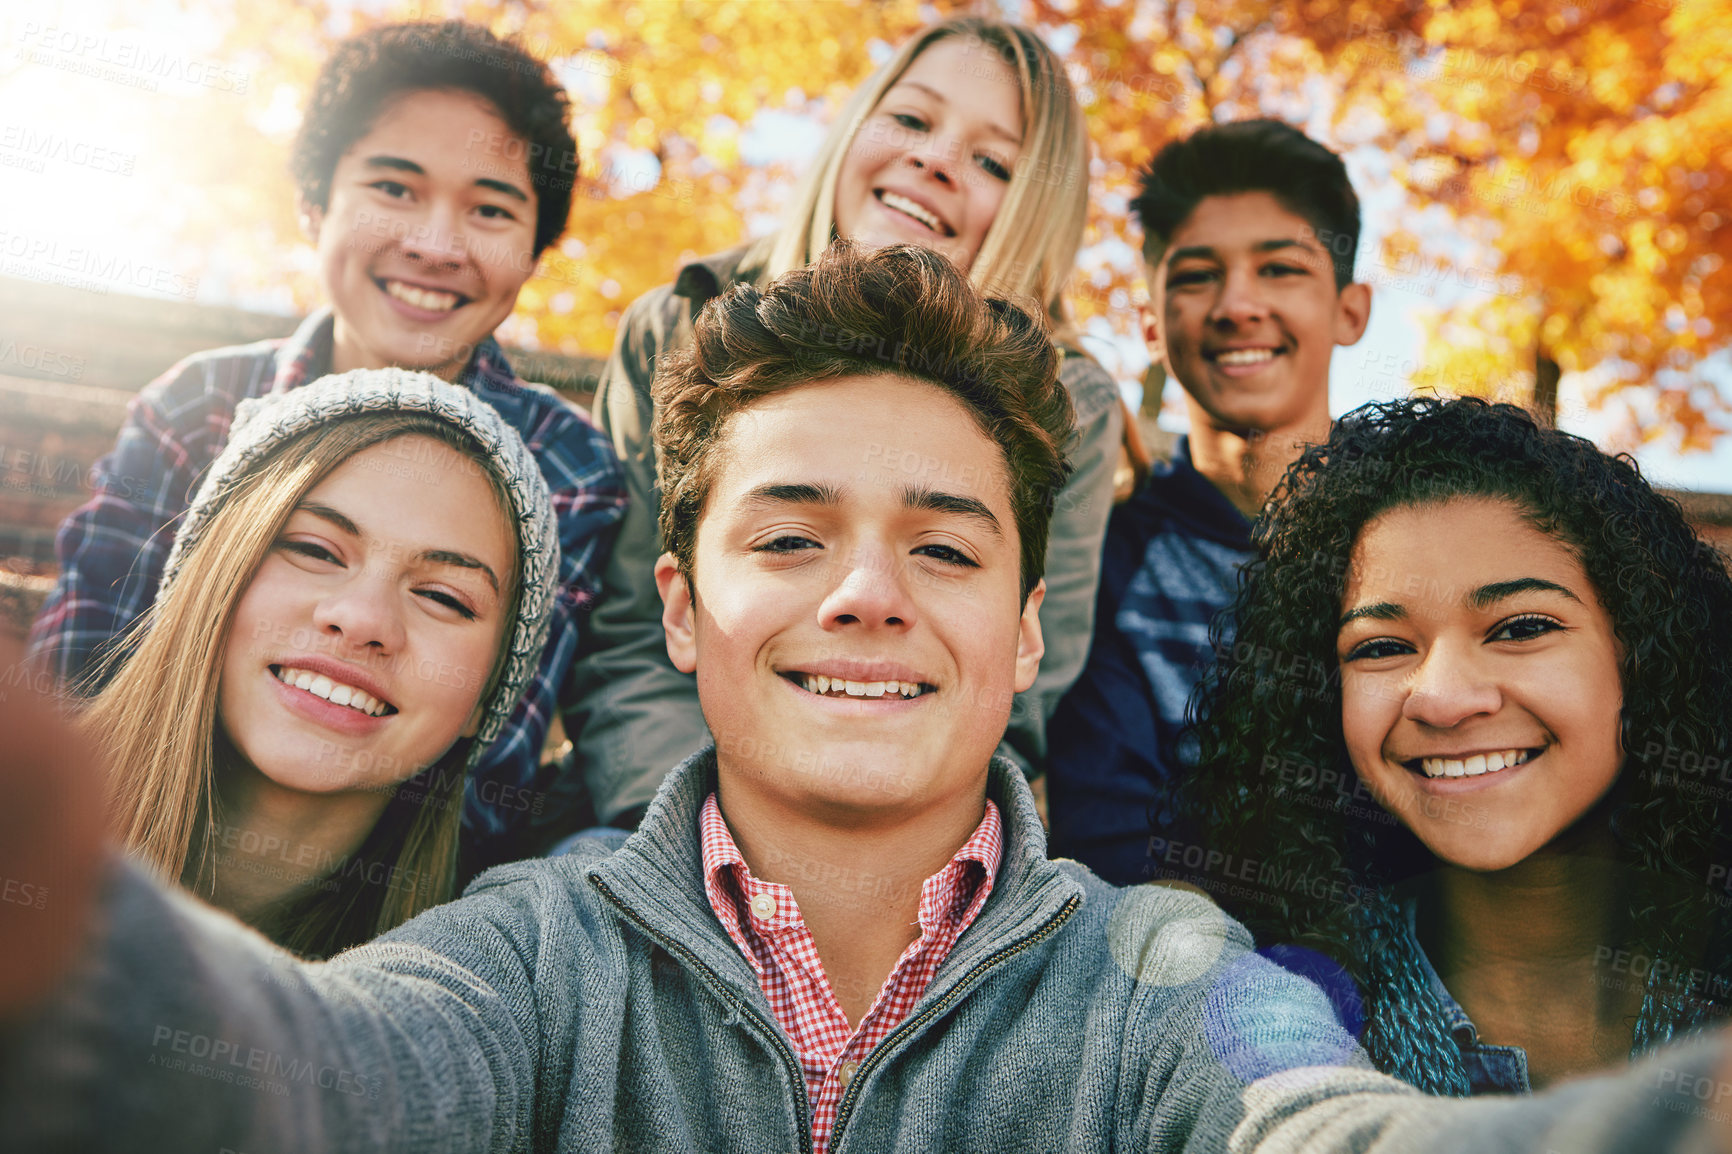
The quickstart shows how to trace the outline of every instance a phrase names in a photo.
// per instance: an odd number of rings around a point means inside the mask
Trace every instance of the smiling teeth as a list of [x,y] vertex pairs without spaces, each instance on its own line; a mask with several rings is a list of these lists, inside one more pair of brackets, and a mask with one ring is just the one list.
[[393,280],[385,281],[385,291],[390,295],[415,307],[430,311],[445,312],[455,308],[460,298],[458,294],[434,290],[425,290]]
[[1531,759],[1526,751],[1513,749],[1472,756],[1465,759],[1421,758],[1421,767],[1427,778],[1477,776],[1522,764]]
[[893,680],[860,682],[819,675],[801,675],[800,685],[811,693],[827,696],[873,697],[896,696],[911,698],[921,695],[923,691],[920,683]]
[[935,232],[943,232],[942,224],[934,214],[909,198],[893,192],[883,192],[880,197],[881,202],[888,206],[914,218],[924,224]]
[[387,706],[362,690],[333,680],[328,677],[307,670],[290,667],[278,667],[272,671],[278,680],[336,704],[345,706],[371,716],[381,716],[386,712]]
[[1216,354],[1215,361],[1220,364],[1237,366],[1266,362],[1273,359],[1275,353],[1273,349],[1248,349],[1225,351]]

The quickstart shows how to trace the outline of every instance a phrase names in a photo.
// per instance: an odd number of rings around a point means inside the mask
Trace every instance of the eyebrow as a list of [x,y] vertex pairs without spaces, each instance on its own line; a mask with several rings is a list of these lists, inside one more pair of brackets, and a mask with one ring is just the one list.
[[1581,599],[1566,587],[1543,579],[1528,577],[1504,582],[1488,584],[1473,591],[1466,600],[1473,609],[1483,609],[1511,596],[1525,592],[1555,592],[1579,604]]
[[[374,168],[405,172],[417,175],[426,175],[426,170],[419,164],[406,158],[386,155],[369,157],[364,164],[369,168]],[[528,194],[519,187],[508,182],[486,177],[479,177],[473,182],[475,186],[490,189],[514,198],[527,204],[529,200]]]
[[[1580,598],[1564,586],[1539,578],[1526,577],[1503,582],[1490,583],[1471,591],[1465,599],[1467,605],[1476,610],[1486,609],[1500,601],[1523,592],[1554,592],[1580,604]],[[1402,620],[1408,615],[1404,606],[1390,602],[1380,602],[1355,608],[1342,615],[1338,628],[1344,628],[1353,621],[1365,618],[1377,620]]]
[[[414,555],[412,561],[449,565],[478,571],[486,578],[496,594],[500,591],[500,580],[491,567],[476,557],[456,550],[444,549],[426,549]],[[346,515],[327,505],[312,501],[304,501],[297,506],[296,512],[304,512],[326,521],[348,535],[359,538],[364,536],[358,526]]]
[[[1253,252],[1261,254],[1295,247],[1314,251],[1315,246],[1310,245],[1300,238],[1274,238],[1257,242],[1251,246]],[[1203,245],[1181,247],[1172,251],[1168,263],[1173,263],[1186,258],[1203,259],[1218,259],[1218,250],[1213,246]]]
[[997,518],[983,502],[975,498],[934,490],[927,487],[911,485],[904,488],[902,496],[904,506],[910,509],[943,513],[959,516],[975,521],[996,537],[1003,539],[1002,528]]
[[742,504],[752,506],[780,504],[795,504],[833,506],[841,503],[841,492],[835,485],[802,483],[768,483],[750,490],[742,499]]
[[[1020,147],[1022,140],[1022,133],[1012,133],[996,121],[983,121],[982,124],[987,131],[1013,145]],[[921,82],[912,80],[900,80],[892,88],[905,86],[919,89],[941,105],[949,103],[941,92]]]
[[496,594],[500,591],[499,579],[490,566],[473,556],[452,550],[440,549],[428,549],[416,555],[416,560],[459,567],[478,571],[483,574]]
[[[995,536],[1003,538],[1003,531],[999,520],[984,503],[975,498],[935,490],[925,486],[909,485],[902,490],[902,504],[907,509],[945,513],[975,520]],[[840,488],[830,484],[798,483],[769,483],[750,490],[742,499],[742,504],[748,506],[791,504],[834,506],[843,503]]]

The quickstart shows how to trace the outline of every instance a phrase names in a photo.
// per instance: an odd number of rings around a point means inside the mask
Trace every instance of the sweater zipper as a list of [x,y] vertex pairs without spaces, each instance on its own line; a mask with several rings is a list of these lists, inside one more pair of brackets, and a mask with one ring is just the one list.
[[702,975],[713,990],[738,1012],[758,1024],[781,1056],[795,1086],[799,1108],[796,1115],[802,1150],[810,1154],[813,1148],[810,1126],[811,1109],[806,1091],[804,1073],[795,1054],[783,1040],[776,1027],[735,994],[716,972],[689,950],[668,938],[650,925],[614,895],[604,882],[591,876],[590,881],[614,907],[648,936]]
[[869,1053],[856,1070],[839,1104],[836,1119],[831,1131],[828,1150],[838,1150],[840,1139],[866,1077],[888,1054],[903,1037],[937,1016],[972,986],[985,971],[1039,943],[1056,931],[1081,906],[1081,898],[1073,894],[1050,920],[1033,934],[992,954],[977,965],[945,995],[914,1017],[905,1020]]

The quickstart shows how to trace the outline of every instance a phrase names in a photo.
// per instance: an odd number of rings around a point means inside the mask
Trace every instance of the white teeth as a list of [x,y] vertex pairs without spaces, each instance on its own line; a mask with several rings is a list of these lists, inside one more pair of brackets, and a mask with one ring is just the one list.
[[1271,360],[1275,354],[1273,349],[1248,349],[1224,351],[1215,355],[1216,363],[1228,365],[1246,365],[1260,363]]
[[800,685],[809,692],[820,695],[860,697],[870,697],[899,696],[906,699],[920,696],[922,692],[921,685],[918,681],[891,680],[863,682],[830,677],[823,675],[801,674]]
[[280,667],[273,672],[280,681],[311,693],[339,705],[343,705],[371,716],[379,716],[385,713],[386,706],[366,692],[303,669]]
[[914,218],[936,232],[942,232],[943,228],[938,218],[931,212],[909,198],[893,192],[883,192],[880,197],[881,202]]
[[458,294],[434,290],[425,290],[393,280],[387,280],[385,284],[385,291],[390,295],[415,307],[431,311],[445,312],[455,308],[459,300]]
[[1504,750],[1481,755],[1473,755],[1465,759],[1421,758],[1421,769],[1429,778],[1477,776],[1524,764],[1528,759],[1523,750]]

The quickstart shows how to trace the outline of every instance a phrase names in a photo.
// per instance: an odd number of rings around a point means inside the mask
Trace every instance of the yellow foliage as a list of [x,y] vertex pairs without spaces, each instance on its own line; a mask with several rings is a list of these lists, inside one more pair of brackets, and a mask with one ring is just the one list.
[[[1164,142],[1215,118],[1270,114],[1332,130],[1331,146],[1381,148],[1416,205],[1447,209],[1473,253],[1429,251],[1436,230],[1396,231],[1381,259],[1489,261],[1488,279],[1509,290],[1473,299],[1436,319],[1427,361],[1439,381],[1506,393],[1544,355],[1573,370],[1604,366],[1613,388],[1647,388],[1687,442],[1710,437],[1715,394],[1694,375],[1696,360],[1728,349],[1732,300],[1732,76],[1732,4],[1725,0],[1584,0],[1569,7],[1533,0],[1019,0],[1014,14],[1062,44],[1096,144],[1088,238],[1139,244],[1124,211],[1139,169]],[[474,0],[463,11],[555,61],[572,92],[583,179],[565,244],[545,258],[510,333],[555,349],[606,352],[622,307],[674,274],[681,260],[722,249],[773,223],[799,174],[781,162],[749,163],[778,130],[759,114],[828,118],[890,48],[929,18],[970,7],[959,0]],[[216,189],[187,225],[190,241],[242,245],[261,280],[287,281],[307,304],[313,287],[294,257],[294,209],[281,171],[286,138],[245,130],[245,121],[283,84],[300,96],[335,37],[367,21],[416,15],[409,3],[372,15],[329,1],[253,0],[237,7],[228,48],[259,65],[253,105],[211,106],[227,122],[188,125],[188,139],[232,139],[235,147],[193,173]],[[1076,312],[1134,334],[1138,278],[1112,244],[1092,249],[1077,281]]]

